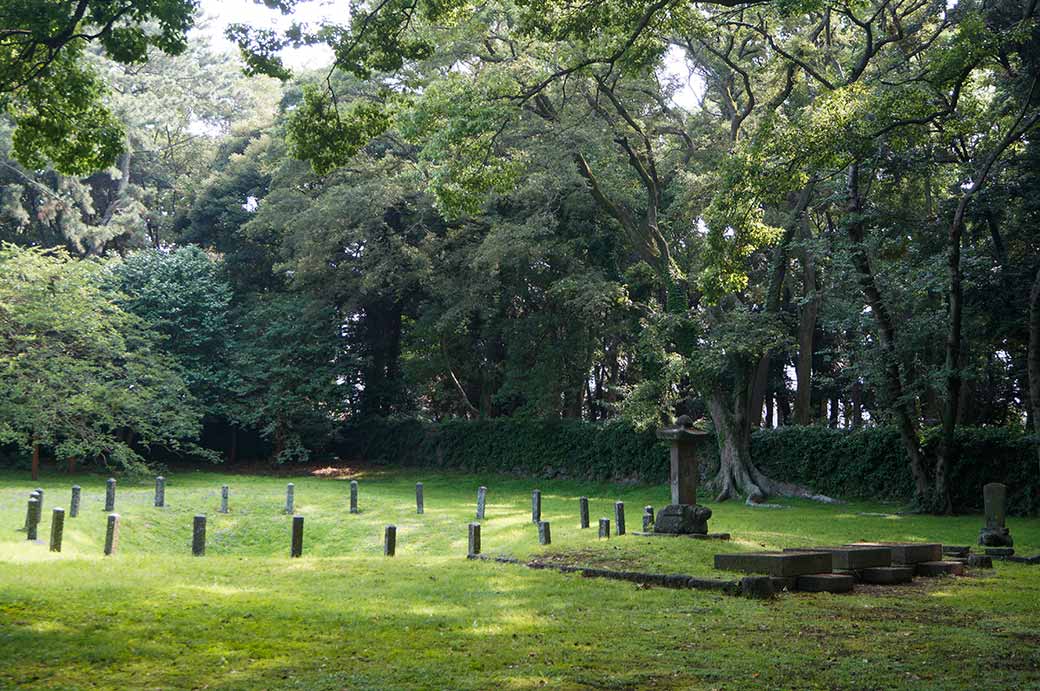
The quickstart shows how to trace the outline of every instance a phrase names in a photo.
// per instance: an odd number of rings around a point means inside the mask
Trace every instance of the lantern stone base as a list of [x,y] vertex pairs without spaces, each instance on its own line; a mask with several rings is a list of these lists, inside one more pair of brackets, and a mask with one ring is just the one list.
[[713,513],[710,509],[698,505],[682,504],[672,504],[661,509],[655,518],[654,533],[679,534],[708,534],[707,522]]

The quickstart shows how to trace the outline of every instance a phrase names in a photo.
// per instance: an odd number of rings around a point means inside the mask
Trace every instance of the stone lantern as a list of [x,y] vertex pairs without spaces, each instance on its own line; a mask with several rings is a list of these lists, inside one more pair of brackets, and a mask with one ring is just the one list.
[[670,457],[670,472],[671,504],[658,512],[654,526],[654,533],[683,534],[708,534],[707,521],[712,515],[712,510],[696,504],[700,469],[700,456],[704,454],[703,445],[713,435],[694,427],[692,419],[685,415],[678,418],[676,425],[658,430],[657,438],[671,442]]

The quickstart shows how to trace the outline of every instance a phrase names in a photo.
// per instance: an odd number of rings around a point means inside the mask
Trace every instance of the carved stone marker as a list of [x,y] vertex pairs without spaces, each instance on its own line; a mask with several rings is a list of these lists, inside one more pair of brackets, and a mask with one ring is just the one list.
[[580,523],[580,527],[584,529],[589,528],[589,502],[587,497],[583,496],[579,498]]
[[542,498],[540,490],[536,489],[532,493],[532,523],[538,524],[541,519],[541,506],[542,508],[541,500]]
[[154,507],[164,507],[165,503],[165,478],[162,476],[157,476],[155,480]]
[[113,512],[115,507],[116,487],[116,480],[113,478],[109,478],[106,483],[105,507],[104,510],[109,513]]
[[355,479],[350,482],[350,513],[355,514],[359,513],[358,506],[358,483]]
[[34,493],[28,501],[27,518],[27,540],[33,541],[37,540],[37,532],[39,521],[40,503],[39,499]]
[[619,501],[615,503],[615,529],[616,535],[620,536],[626,534],[625,523],[625,519],[624,506],[623,502]]
[[468,555],[478,555],[481,551],[481,526],[477,523],[470,523],[468,526]]
[[303,542],[304,516],[293,516],[292,522],[291,547],[290,558],[302,557]]
[[394,556],[396,549],[396,526],[391,524],[385,527],[384,540],[384,556]]
[[194,515],[193,523],[192,546],[192,552],[193,556],[204,556],[205,552],[206,534],[206,516],[202,514]]
[[989,483],[983,487],[986,525],[981,529],[978,541],[980,545],[991,547],[1011,547],[1014,543],[1009,531],[1006,527],[1006,499],[1007,489],[1005,485],[1000,483]]
[[422,482],[417,482],[415,489],[417,514],[424,514],[424,488]]
[[63,508],[55,507],[52,511],[52,517],[50,541],[50,551],[55,552],[61,552],[65,512]]
[[226,485],[222,485],[221,492],[221,500],[220,513],[226,514],[229,513],[229,486],[225,484]]
[[110,513],[107,518],[106,534],[104,548],[104,555],[109,556],[114,555],[118,549],[119,537],[119,528],[120,518],[118,514]]
[[69,517],[73,518],[78,516],[81,497],[81,487],[75,484],[71,489],[71,495]]
[[546,521],[538,521],[538,528],[539,544],[543,545],[547,545],[551,544],[551,534],[550,523]]
[[659,512],[654,523],[654,532],[677,534],[708,534],[707,520],[712,516],[711,510],[696,504],[699,473],[699,445],[710,437],[709,433],[696,429],[690,417],[684,415],[679,418],[675,426],[658,430],[657,438],[671,442],[670,459],[670,476],[671,504]]
[[285,513],[290,515],[294,513],[294,483],[287,483],[286,500],[284,511]]
[[598,538],[610,538],[610,520],[607,518],[600,518],[599,521],[599,527]]
[[486,501],[487,489],[484,485],[478,488],[477,499],[476,518],[482,521],[485,517]]

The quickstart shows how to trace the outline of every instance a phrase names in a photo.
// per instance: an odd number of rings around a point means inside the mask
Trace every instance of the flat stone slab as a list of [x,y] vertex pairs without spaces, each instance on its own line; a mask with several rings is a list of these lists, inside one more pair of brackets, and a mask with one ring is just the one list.
[[930,561],[942,561],[942,545],[938,543],[906,542],[857,542],[845,546],[856,547],[870,546],[875,547],[886,547],[891,549],[893,564],[913,564]]
[[795,591],[797,587],[797,577],[787,577],[769,576],[776,592],[788,591],[791,592]]
[[892,562],[892,550],[887,547],[863,546],[839,546],[831,547],[786,548],[785,552],[807,551],[812,552],[826,552],[832,555],[832,567],[837,570],[857,570],[874,567],[889,566]]
[[807,592],[847,593],[854,589],[855,579],[851,574],[820,573],[797,576],[797,590]]
[[878,585],[892,585],[908,583],[913,580],[915,573],[915,568],[912,566],[882,566],[863,569],[858,572],[859,579],[864,583]]
[[959,546],[943,545],[942,552],[945,555],[960,557],[968,557],[970,553],[971,547],[969,546]]
[[954,576],[963,575],[965,567],[963,563],[951,561],[928,561],[915,564],[915,572],[917,576],[926,577]]
[[717,554],[714,558],[715,569],[764,574],[781,577],[793,577],[808,574],[829,573],[832,569],[832,556],[826,552],[747,552],[743,553]]
[[968,556],[967,566],[974,568],[984,568],[989,569],[993,568],[992,557],[987,555],[975,555],[973,554]]
[[1000,557],[1008,557],[1015,554],[1015,549],[1008,547],[991,547],[984,550],[986,555]]
[[643,537],[679,537],[700,540],[730,540],[732,536],[728,533],[687,534],[667,533],[643,532],[631,532],[632,535]]

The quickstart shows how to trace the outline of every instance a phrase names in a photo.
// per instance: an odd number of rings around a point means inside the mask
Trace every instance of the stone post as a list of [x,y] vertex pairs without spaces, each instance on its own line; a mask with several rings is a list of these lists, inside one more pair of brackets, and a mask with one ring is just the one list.
[[162,475],[155,478],[155,483],[154,506],[160,508],[165,506],[165,479]]
[[598,538],[610,538],[610,520],[607,518],[600,518],[599,521],[599,529]]
[[55,507],[52,511],[52,519],[50,541],[50,551],[55,552],[61,552],[65,512],[63,508]]
[[626,534],[624,506],[623,502],[619,501],[615,503],[615,509],[614,513],[615,519],[615,529],[616,535],[620,536]]
[[1006,525],[1006,501],[1007,489],[1005,485],[1000,483],[988,483],[983,487],[985,518],[985,526],[981,529],[978,541],[980,545],[992,547],[1012,547],[1014,542]]
[[290,558],[302,557],[303,542],[304,516],[295,515],[292,520],[291,549]]
[[358,482],[355,480],[350,480],[350,506],[349,510],[351,514],[355,514],[359,513],[358,504]]
[[[33,504],[28,504],[24,524],[23,530],[28,531],[33,519]],[[39,502],[39,495],[35,489],[34,491],[30,493],[29,498],[31,500],[35,499]]]
[[481,525],[478,523],[470,523],[468,526],[468,555],[478,555],[481,551]]
[[229,486],[225,484],[221,488],[221,500],[220,513],[225,514],[229,513]]
[[536,524],[540,522],[541,518],[542,498],[540,490],[536,489],[532,493],[532,522]]
[[416,508],[417,514],[424,514],[423,482],[417,482],[415,488],[416,504]]
[[75,484],[71,489],[71,495],[69,517],[73,518],[78,516],[81,497],[81,487]]
[[550,523],[546,521],[538,521],[538,529],[539,545],[547,545],[551,544],[551,536]]
[[579,498],[580,528],[584,529],[589,528],[589,501],[587,497],[583,496]]
[[[44,490],[41,488],[36,488],[34,491],[37,495],[39,502],[39,508],[41,513],[37,515],[42,517],[42,512],[44,504]],[[39,523],[39,517],[37,521]]]
[[116,491],[116,480],[113,478],[109,478],[106,483],[105,508],[104,507],[105,512],[112,513],[115,507]]
[[192,552],[193,556],[204,556],[206,543],[206,516],[203,514],[194,515],[193,523],[192,540]]
[[695,428],[691,419],[684,415],[679,418],[676,425],[658,431],[657,438],[670,442],[670,479],[671,503],[658,513],[654,522],[654,531],[658,533],[683,534],[707,534],[707,521],[711,515],[711,510],[697,505],[697,488],[700,469],[698,455],[701,444],[710,437],[708,433]]
[[391,524],[385,527],[384,540],[384,556],[394,556],[396,548],[396,536],[397,530],[396,526]]
[[287,484],[285,508],[284,509],[284,513],[291,515],[294,513],[294,483],[291,482]]
[[34,495],[28,501],[27,530],[27,540],[33,541],[37,540],[38,525],[39,523],[40,501],[38,497]]
[[478,488],[477,497],[476,519],[481,520],[485,518],[486,499],[487,489],[484,485]]
[[118,514],[112,513],[107,516],[106,538],[105,536],[104,553],[107,557],[115,554],[118,548],[119,538],[119,528],[120,518]]
[[651,532],[654,522],[654,511],[652,506],[645,506],[643,516],[643,532]]

